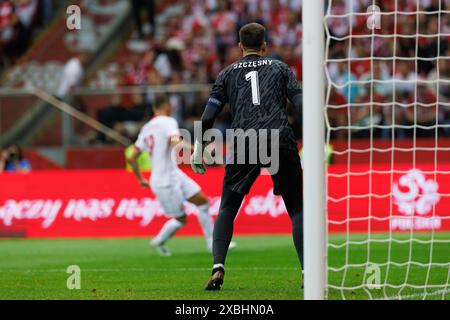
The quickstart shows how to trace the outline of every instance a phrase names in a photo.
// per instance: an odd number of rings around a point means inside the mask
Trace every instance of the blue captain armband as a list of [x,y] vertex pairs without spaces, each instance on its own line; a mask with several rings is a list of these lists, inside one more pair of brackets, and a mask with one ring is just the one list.
[[222,107],[222,102],[219,100],[213,97],[210,97],[207,103],[207,106],[210,106],[216,108],[220,110]]

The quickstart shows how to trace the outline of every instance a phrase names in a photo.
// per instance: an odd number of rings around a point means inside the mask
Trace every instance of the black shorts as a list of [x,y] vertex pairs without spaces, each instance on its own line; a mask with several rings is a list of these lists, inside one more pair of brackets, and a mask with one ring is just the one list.
[[[278,171],[273,173],[269,172],[272,178],[274,186],[274,194],[278,195],[282,195],[289,191],[301,195],[303,182],[302,169],[299,155],[295,150],[280,148],[279,151],[279,164]],[[255,164],[227,164],[225,169],[224,188],[228,188],[235,192],[243,194],[248,194],[253,184],[260,174],[262,169],[268,166],[267,165]]]

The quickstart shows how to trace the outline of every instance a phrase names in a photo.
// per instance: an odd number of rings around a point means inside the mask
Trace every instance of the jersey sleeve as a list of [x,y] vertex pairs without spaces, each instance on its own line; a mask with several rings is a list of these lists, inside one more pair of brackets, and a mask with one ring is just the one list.
[[211,107],[215,108],[219,112],[220,112],[228,101],[226,90],[226,71],[224,71],[219,74],[214,84],[209,98],[207,103],[207,107]]
[[301,83],[297,79],[293,71],[286,64],[285,68],[286,72],[287,84],[287,96],[290,101],[294,103],[294,98],[297,96],[302,94],[302,87]]
[[171,118],[172,119],[169,119],[165,125],[166,129],[165,131],[167,135],[168,139],[169,138],[176,136],[180,136],[180,132],[179,128],[178,123],[176,120]]
[[140,132],[136,142],[135,143],[135,147],[136,147],[141,151],[148,152],[149,150],[149,148],[146,142],[146,137],[145,130],[142,129],[141,132]]

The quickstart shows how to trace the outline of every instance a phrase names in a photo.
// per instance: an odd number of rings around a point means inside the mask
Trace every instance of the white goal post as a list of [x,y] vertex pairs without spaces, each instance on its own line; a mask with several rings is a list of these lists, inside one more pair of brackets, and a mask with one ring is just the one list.
[[[303,108],[304,222],[304,299],[450,299],[450,146],[450,0],[303,0]],[[334,142],[337,147],[327,149],[338,163],[327,168],[324,146]]]
[[304,298],[310,300],[322,300],[326,298],[327,271],[326,222],[325,203],[326,199],[325,180],[325,163],[324,144],[325,140],[324,111],[324,77],[324,32],[323,28],[324,0],[305,0],[303,4],[303,142],[304,188],[303,192],[304,206]]

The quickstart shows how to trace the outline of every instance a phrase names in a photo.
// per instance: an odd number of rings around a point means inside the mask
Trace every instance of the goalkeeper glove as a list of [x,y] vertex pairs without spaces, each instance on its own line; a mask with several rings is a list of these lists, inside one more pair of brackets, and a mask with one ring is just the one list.
[[205,150],[206,146],[196,141],[194,145],[194,151],[191,157],[191,166],[194,172],[198,174],[203,174],[206,172],[206,168],[203,159],[203,157],[205,157],[206,163],[209,164],[213,164],[214,160],[209,152]]

